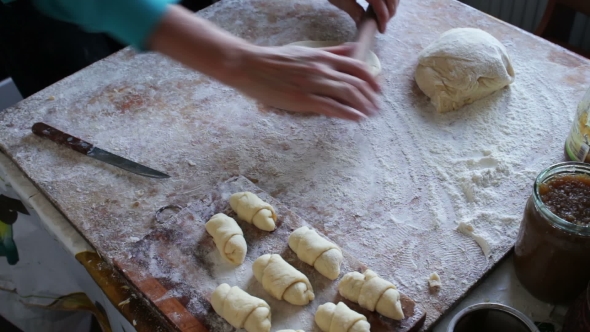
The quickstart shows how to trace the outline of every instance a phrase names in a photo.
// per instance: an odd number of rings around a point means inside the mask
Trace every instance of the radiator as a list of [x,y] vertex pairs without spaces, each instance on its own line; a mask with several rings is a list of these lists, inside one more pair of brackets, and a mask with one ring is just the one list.
[[[459,0],[464,3],[495,17],[532,33],[534,32],[541,20],[548,2],[547,0]],[[590,50],[590,19],[588,16],[578,13],[575,18],[573,28],[570,37],[569,43],[585,50]]]

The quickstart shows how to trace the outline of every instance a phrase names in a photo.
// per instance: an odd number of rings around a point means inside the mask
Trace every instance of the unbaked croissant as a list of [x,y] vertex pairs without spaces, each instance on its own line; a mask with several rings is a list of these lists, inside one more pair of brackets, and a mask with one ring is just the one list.
[[365,316],[354,311],[349,308],[344,303],[340,302],[336,305],[329,302],[319,306],[315,316],[315,322],[323,332],[370,332],[370,325]]
[[237,265],[242,264],[246,255],[247,247],[242,230],[234,219],[222,213],[220,213],[213,216],[205,225],[207,232],[212,236],[217,247],[222,257],[229,262]]
[[239,192],[232,195],[229,200],[231,208],[236,212],[239,218],[251,224],[264,231],[271,231],[275,230],[277,217],[276,213],[271,205],[263,201],[256,195],[250,192]]
[[274,254],[266,254],[259,257],[253,264],[252,269],[256,278],[262,285],[265,290],[278,300],[284,300],[295,305],[306,305],[315,298],[311,284],[306,276],[284,260],[280,255]]
[[331,280],[335,280],[340,275],[340,265],[343,259],[341,249],[335,244],[318,235],[315,231],[303,226],[292,233],[289,237],[289,246],[297,255],[300,260],[312,266],[323,275]]
[[376,311],[383,316],[397,320],[403,319],[404,317],[400,300],[400,295],[395,286],[391,283],[379,277],[376,273],[368,268],[363,274],[356,272],[347,273],[341,280],[338,287],[340,295],[349,300],[359,304],[362,307],[371,311]]
[[232,287],[225,283],[218,286],[211,296],[211,302],[214,310],[218,314],[234,327],[238,329],[243,328],[249,332],[269,332],[271,328],[271,313],[269,305],[263,300],[250,295],[236,286]]

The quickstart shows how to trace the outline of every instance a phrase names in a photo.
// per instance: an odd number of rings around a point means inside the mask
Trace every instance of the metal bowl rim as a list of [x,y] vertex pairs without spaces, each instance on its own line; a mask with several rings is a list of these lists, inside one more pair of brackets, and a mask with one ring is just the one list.
[[515,318],[519,320],[529,328],[531,332],[540,332],[534,323],[534,322],[521,312],[509,306],[499,303],[488,302],[490,303],[479,303],[470,305],[458,312],[451,320],[447,329],[447,332],[454,332],[456,325],[460,319],[464,317],[469,313],[483,309],[494,310],[502,311],[511,315]]

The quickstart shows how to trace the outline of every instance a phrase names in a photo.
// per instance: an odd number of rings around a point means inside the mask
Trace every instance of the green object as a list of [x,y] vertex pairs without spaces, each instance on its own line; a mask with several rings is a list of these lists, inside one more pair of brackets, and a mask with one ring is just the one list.
[[[162,18],[169,4],[178,2],[178,0],[32,0],[35,7],[45,14],[55,19],[71,23],[79,26],[87,32],[97,32],[106,33],[123,43],[130,45],[140,50],[144,50],[148,39]],[[18,0],[0,0],[4,3],[9,3]]]
[[17,248],[15,243],[13,239],[12,225],[6,224],[0,220],[0,256],[5,256],[9,265],[15,265],[19,261],[19,257]]

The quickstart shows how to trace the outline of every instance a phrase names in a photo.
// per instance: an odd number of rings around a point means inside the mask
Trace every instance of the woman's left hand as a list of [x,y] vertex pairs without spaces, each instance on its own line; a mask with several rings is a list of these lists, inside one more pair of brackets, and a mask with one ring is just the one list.
[[[366,0],[373,8],[377,17],[379,31],[384,34],[388,22],[395,14],[400,0]],[[329,0],[329,2],[349,14],[356,23],[359,24],[365,11],[361,5],[356,2],[356,0]]]

